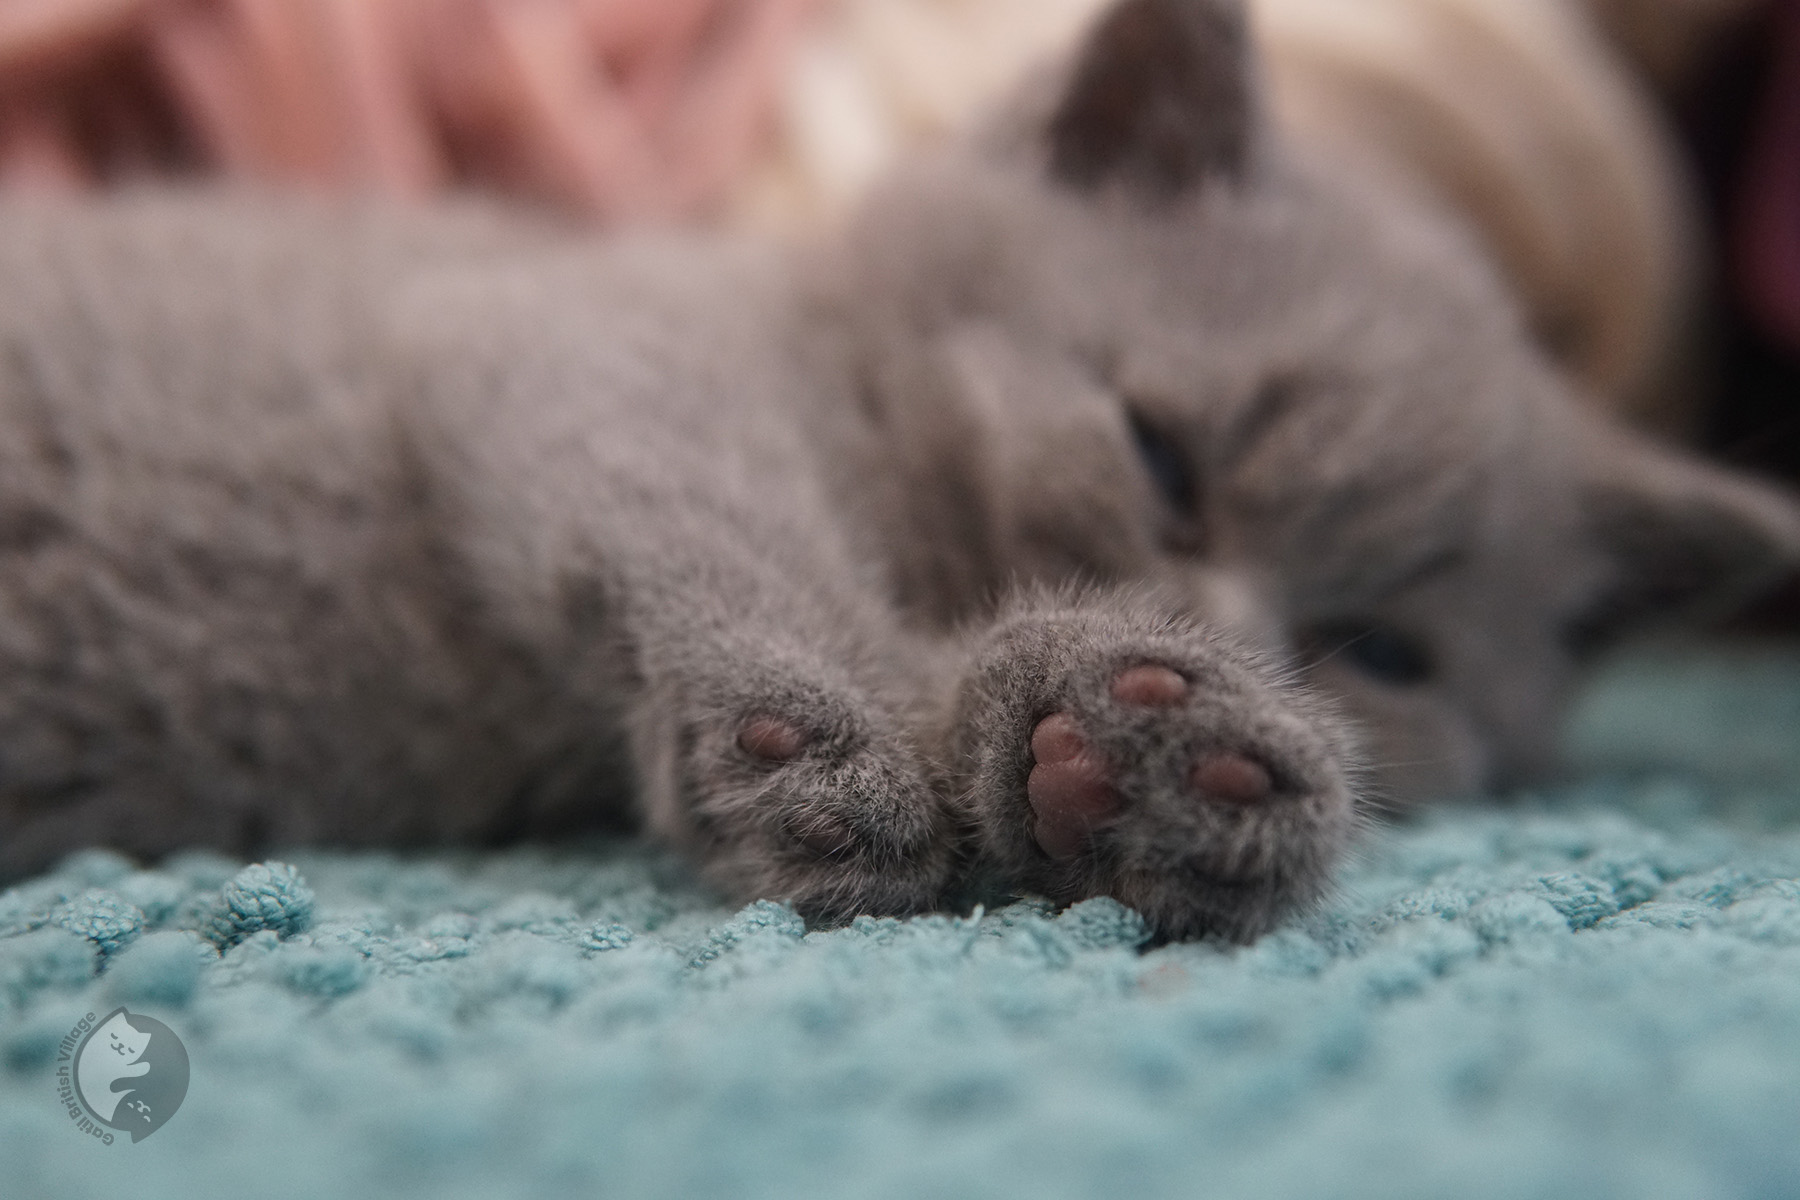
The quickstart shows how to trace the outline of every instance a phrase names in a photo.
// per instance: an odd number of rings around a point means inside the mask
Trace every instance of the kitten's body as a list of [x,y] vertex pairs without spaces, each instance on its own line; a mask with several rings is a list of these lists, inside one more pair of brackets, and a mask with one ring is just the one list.
[[[1214,75],[1240,70],[1229,10],[1198,0],[1131,0],[1096,37],[1054,114],[1024,106],[992,145],[921,164],[891,183],[844,238],[805,253],[670,237],[594,245],[465,219],[335,215],[253,201],[156,197],[71,208],[8,207],[0,249],[0,868],[15,873],[87,840],[152,854],[188,843],[397,842],[552,832],[637,809],[736,892],[787,896],[820,915],[929,906],[960,865],[1060,897],[1119,894],[1172,934],[1250,934],[1318,892],[1357,821],[1351,734],[1281,662],[1332,638],[1359,646],[1309,669],[1362,720],[1378,774],[1395,791],[1475,786],[1536,762],[1570,663],[1556,636],[1573,624],[1730,590],[1800,545],[1791,513],[1777,499],[1635,446],[1576,411],[1530,348],[1504,300],[1452,241],[1257,142]],[[1159,45],[1194,48],[1161,85],[1198,114],[1170,152],[1168,124],[1117,128],[1112,59],[1155,81]]]

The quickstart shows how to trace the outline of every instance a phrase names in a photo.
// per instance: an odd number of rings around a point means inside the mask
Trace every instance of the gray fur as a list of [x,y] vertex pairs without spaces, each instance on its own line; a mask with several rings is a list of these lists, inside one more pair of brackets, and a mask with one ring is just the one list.
[[[1800,554],[1800,519],[1783,497],[1650,447],[1586,414],[1531,347],[1511,305],[1463,245],[1394,201],[1284,152],[1238,107],[1256,152],[1177,183],[1129,153],[1091,157],[1078,180],[1057,177],[1049,125],[1073,103],[1050,75],[981,137],[897,174],[840,237],[799,249],[650,233],[607,241],[475,214],[338,211],[264,197],[146,195],[55,206],[0,204],[0,873],[20,873],[90,840],[152,855],[186,844],[419,843],[549,834],[634,814],[735,894],[787,897],[820,919],[929,907],[970,874],[1069,900],[1108,892],[1140,906],[1166,935],[1252,936],[1321,892],[1371,798],[1478,788],[1542,768],[1558,702],[1577,664],[1565,646],[1741,593]],[[1111,764],[1127,812],[1075,862],[1051,863],[1029,838],[1031,728],[1050,712],[1073,712]],[[1263,809],[1227,812],[1185,790],[1189,763],[1221,746],[1268,764],[1278,793]],[[1173,666],[1194,688],[1179,707],[1135,711],[1108,698],[1111,674],[1140,661]],[[1401,629],[1427,652],[1426,678],[1370,679],[1367,653],[1327,635]],[[1140,460],[1129,415],[1187,461],[1195,508],[1175,512]],[[1200,37],[1237,27],[1207,0],[1125,0]],[[747,753],[739,733],[759,719],[804,737],[789,761]],[[1210,108],[1182,126],[1211,141],[1173,162],[1212,162],[1222,117]],[[1249,91],[1197,87],[1186,104]]]

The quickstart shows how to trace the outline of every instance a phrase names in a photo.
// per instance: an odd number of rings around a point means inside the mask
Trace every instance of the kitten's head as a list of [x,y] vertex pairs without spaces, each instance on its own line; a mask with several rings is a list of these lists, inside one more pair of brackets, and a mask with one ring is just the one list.
[[1070,66],[1043,80],[984,135],[896,178],[866,210],[853,243],[883,352],[869,405],[928,501],[916,504],[902,582],[914,601],[952,616],[1022,580],[1151,580],[1183,589],[1203,615],[1289,649],[1361,719],[1384,790],[1401,796],[1487,786],[1534,773],[1546,760],[1560,699],[1582,657],[1640,624],[1730,601],[1800,559],[1800,513],[1777,493],[1654,447],[1582,408],[1532,343],[1514,306],[1475,251],[1442,224],[1332,165],[1293,157],[1262,124],[1240,6],[1228,0],[1123,0],[1100,21]]

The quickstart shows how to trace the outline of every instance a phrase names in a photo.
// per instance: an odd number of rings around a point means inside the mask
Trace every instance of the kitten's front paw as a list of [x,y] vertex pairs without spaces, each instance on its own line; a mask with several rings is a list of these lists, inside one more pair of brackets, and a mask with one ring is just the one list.
[[936,904],[949,872],[951,838],[946,814],[918,755],[902,738],[884,728],[880,716],[844,699],[807,689],[807,693],[747,702],[707,723],[711,727],[694,739],[690,754],[692,819],[706,873],[736,896],[789,899],[807,920],[832,925],[862,914],[901,914],[925,910]]
[[1066,901],[1107,894],[1138,908],[1164,937],[1219,936],[1246,941],[1321,895],[1359,820],[1347,772],[1348,740],[1337,722],[1311,697],[1283,685],[1273,672],[1200,630],[1097,604],[1003,620],[978,658],[961,698],[957,735],[963,790],[986,864],[1013,885]]

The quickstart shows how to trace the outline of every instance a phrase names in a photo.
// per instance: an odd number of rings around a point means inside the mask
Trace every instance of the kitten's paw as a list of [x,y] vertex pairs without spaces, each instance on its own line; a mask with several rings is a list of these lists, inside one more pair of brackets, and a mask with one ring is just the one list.
[[1274,673],[1205,633],[1134,612],[1094,606],[1013,618],[996,629],[963,690],[957,734],[963,788],[984,861],[1012,884],[1066,901],[1107,894],[1138,908],[1164,937],[1252,938],[1322,893],[1359,820],[1346,768],[1348,741],[1341,727],[1313,698],[1283,685]]
[[950,832],[946,814],[919,755],[874,713],[841,698],[809,688],[808,693],[746,703],[717,720],[714,733],[696,736],[690,756],[692,822],[707,875],[735,895],[787,899],[810,921],[835,924],[861,914],[903,914],[933,907],[945,885],[950,863]]

